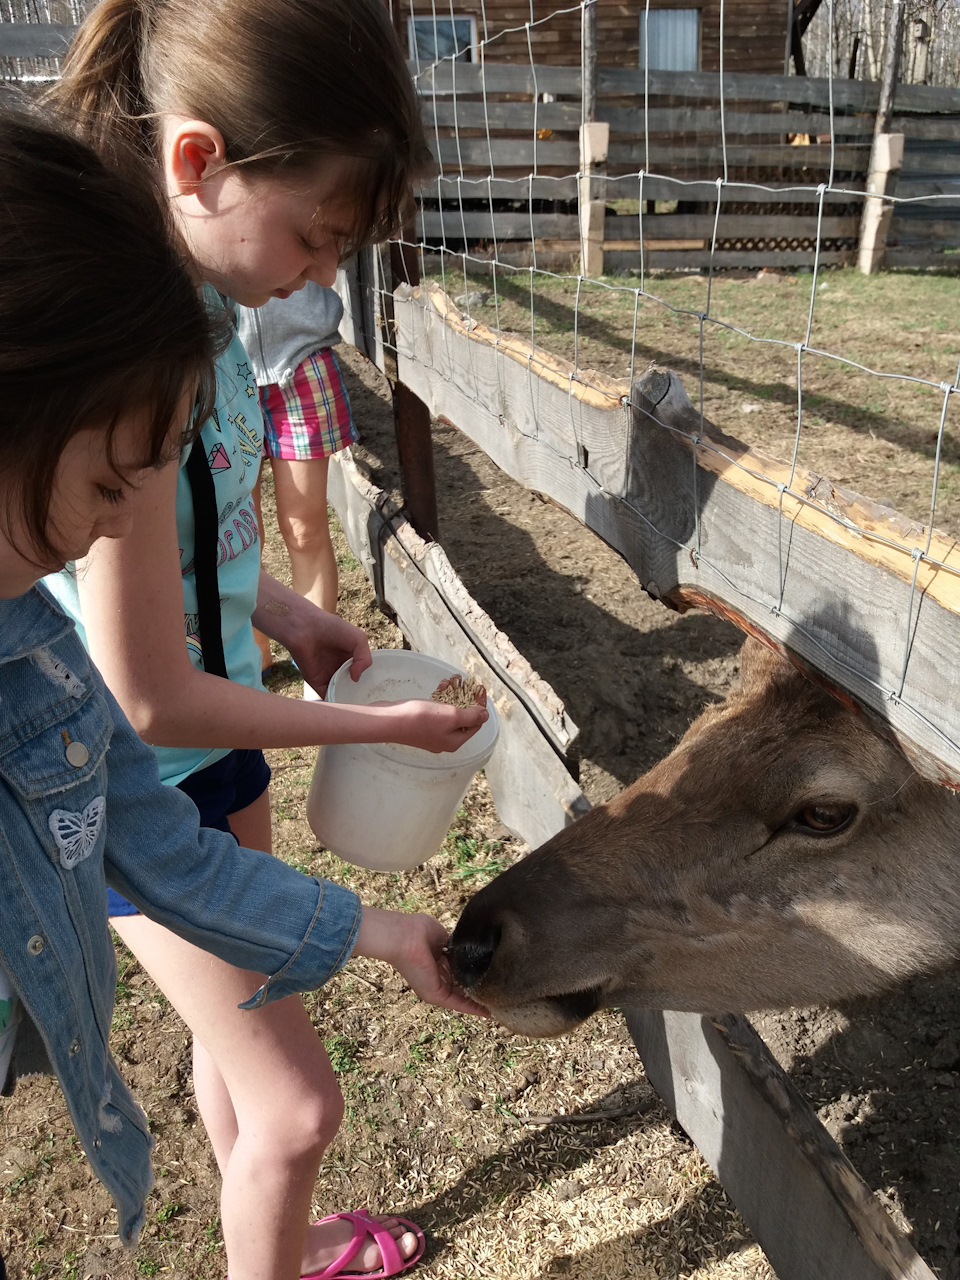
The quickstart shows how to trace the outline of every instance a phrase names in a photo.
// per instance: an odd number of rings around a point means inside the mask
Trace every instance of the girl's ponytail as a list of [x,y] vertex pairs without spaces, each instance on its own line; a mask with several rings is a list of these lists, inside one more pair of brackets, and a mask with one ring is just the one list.
[[115,161],[131,149],[144,154],[150,151],[153,136],[152,113],[144,91],[142,68],[148,19],[146,8],[148,0],[100,0],[82,25],[65,58],[60,81],[48,92],[47,99],[61,115],[73,121],[79,132],[102,155]]

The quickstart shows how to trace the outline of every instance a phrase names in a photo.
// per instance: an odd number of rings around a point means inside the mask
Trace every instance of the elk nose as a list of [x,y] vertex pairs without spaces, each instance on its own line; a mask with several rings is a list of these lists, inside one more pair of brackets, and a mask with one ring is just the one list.
[[479,983],[488,970],[500,939],[501,929],[492,925],[468,931],[461,922],[454,931],[448,950],[448,957],[454,979],[462,987],[468,990]]

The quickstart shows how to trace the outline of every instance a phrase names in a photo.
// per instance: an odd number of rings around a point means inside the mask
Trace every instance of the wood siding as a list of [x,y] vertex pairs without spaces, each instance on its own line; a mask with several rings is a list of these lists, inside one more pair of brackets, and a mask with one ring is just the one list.
[[[531,49],[534,62],[565,66],[581,65],[581,26],[579,9],[557,13],[562,5],[535,0],[531,4],[511,0],[454,0],[453,14],[475,16],[479,40],[486,38],[485,59],[496,62],[530,62]],[[737,0],[737,4],[724,4],[724,70],[777,75],[786,71],[789,0]],[[636,68],[639,64],[640,15],[645,9],[645,0],[597,0],[597,36],[598,60],[601,65]],[[720,67],[720,0],[655,0],[650,9],[699,8],[701,13],[700,70],[715,71]],[[404,8],[403,27],[405,36],[407,15],[445,17],[444,9],[434,0],[413,0],[411,8]],[[527,35],[532,10],[534,24]]]

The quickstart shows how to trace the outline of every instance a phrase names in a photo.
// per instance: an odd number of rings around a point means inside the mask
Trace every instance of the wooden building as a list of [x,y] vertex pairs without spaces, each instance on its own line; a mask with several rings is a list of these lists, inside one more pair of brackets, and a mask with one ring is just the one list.
[[[597,41],[599,66],[639,68],[645,64],[644,51],[648,45],[650,70],[715,71],[720,67],[720,16],[723,7],[723,63],[725,71],[780,75],[786,71],[793,0],[726,0],[704,0],[695,8],[689,0],[651,0],[648,12],[646,0],[597,0]],[[407,42],[411,59],[426,65],[455,53],[464,62],[530,63],[578,67],[581,60],[581,10],[559,0],[451,0],[393,0],[401,33]]]

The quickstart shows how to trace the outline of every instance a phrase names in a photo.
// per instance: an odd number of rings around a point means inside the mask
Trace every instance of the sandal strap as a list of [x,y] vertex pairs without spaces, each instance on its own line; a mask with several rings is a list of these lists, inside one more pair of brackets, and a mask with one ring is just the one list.
[[352,1224],[353,1230],[352,1238],[340,1255],[322,1271],[311,1275],[310,1280],[333,1280],[342,1273],[344,1268],[360,1251],[368,1233],[366,1224],[358,1214],[349,1211],[345,1211],[329,1215],[320,1221],[329,1221],[337,1219],[343,1219],[348,1221]]
[[[351,1240],[340,1255],[322,1271],[311,1275],[308,1280],[333,1280],[342,1275],[367,1277],[371,1280],[398,1275],[409,1265],[402,1257],[390,1230],[374,1219],[364,1210],[338,1212],[319,1221],[346,1220],[352,1224],[353,1232]],[[345,1268],[358,1255],[368,1235],[372,1238],[381,1253],[381,1265],[379,1269],[369,1272],[345,1272]]]

